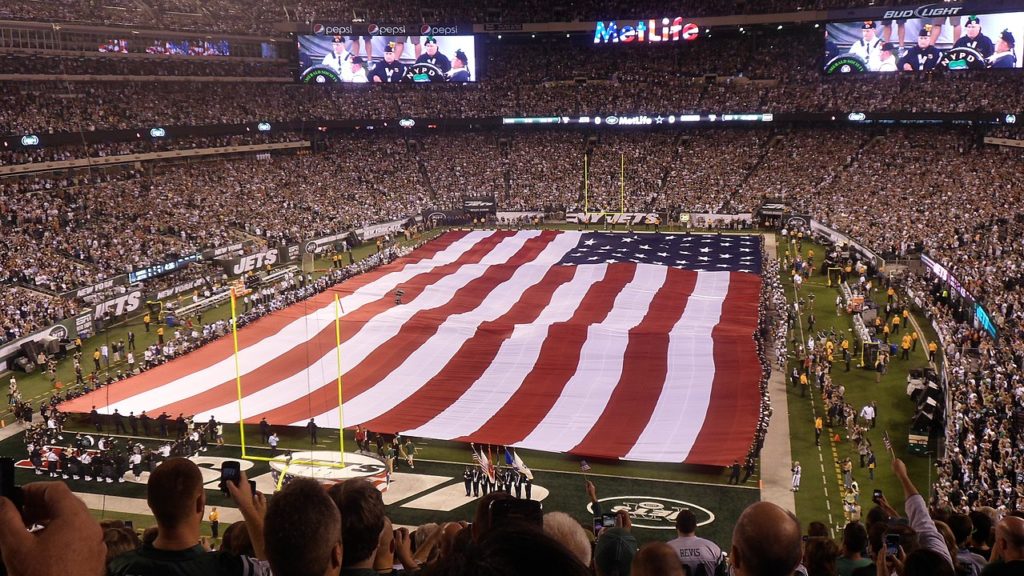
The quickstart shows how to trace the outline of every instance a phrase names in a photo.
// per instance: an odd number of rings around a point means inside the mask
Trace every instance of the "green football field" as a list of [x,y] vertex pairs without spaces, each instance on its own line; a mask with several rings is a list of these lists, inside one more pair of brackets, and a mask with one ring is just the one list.
[[[593,460],[587,477],[595,482],[606,507],[626,506],[639,518],[637,532],[641,540],[668,539],[674,536],[671,526],[675,511],[682,508],[696,509],[703,525],[699,532],[727,547],[734,521],[745,507],[761,498],[757,473],[744,487],[727,486],[727,470],[674,464],[653,464]],[[414,472],[401,467],[390,490],[388,510],[395,524],[414,525],[432,521],[471,520],[475,503],[463,497],[462,472],[471,459],[467,445],[426,440],[419,443],[419,459]],[[788,394],[793,457],[803,463],[803,488],[796,496],[797,513],[804,523],[818,519],[838,528],[844,522],[834,460],[854,453],[848,442],[823,441],[820,451],[813,443],[812,410],[822,411],[820,398],[802,397],[791,387]],[[846,385],[848,395],[857,407],[870,399],[878,400],[880,409],[879,427],[870,434],[876,447],[881,447],[880,431],[888,429],[896,441],[897,453],[905,453],[907,427],[913,407],[902,391],[907,369],[924,365],[926,359],[920,349],[910,362],[895,361],[881,384],[875,384],[873,373],[856,369],[844,374],[840,364],[832,377]],[[591,520],[578,459],[564,455],[519,450],[519,455],[535,472],[536,492],[546,494],[543,500],[544,510],[564,510],[588,525]],[[73,491],[97,496],[89,501],[97,517],[134,519],[138,527],[153,523],[145,513],[145,485],[135,483],[111,484],[69,480]],[[849,318],[836,315],[832,305],[836,290],[825,285],[824,277],[814,277],[801,291],[815,293],[815,311],[820,329],[833,323],[837,331],[849,329]],[[155,333],[146,333],[138,316],[85,342],[85,358],[103,342],[121,339],[129,328],[135,332],[139,349],[156,340]],[[337,431],[321,430],[319,444],[312,447],[304,429],[283,430],[281,447],[296,450],[330,450],[339,447]],[[240,457],[238,426],[226,426],[227,447],[211,449],[202,455],[206,475],[214,474],[221,460]],[[871,489],[877,487],[895,495],[898,486],[886,469],[886,460],[881,458],[875,482],[868,481],[864,471],[856,470],[866,512]],[[50,379],[38,373],[18,376],[21,391],[36,404],[50,395]],[[927,484],[927,459],[910,456],[907,464],[922,490]],[[0,443],[0,454],[24,458],[24,445],[19,435]],[[267,463],[253,461],[249,476],[261,478],[261,488],[273,488]],[[266,450],[250,443],[260,435],[254,425],[245,429],[251,455],[267,454]],[[227,305],[204,314],[206,322],[230,316]],[[73,379],[70,361],[60,364],[57,377],[65,383]],[[231,508],[231,503],[213,489],[207,492],[211,504]],[[42,479],[30,470],[18,469],[17,480],[21,483]],[[89,430],[88,424],[81,417],[71,419],[69,430]],[[356,258],[366,257],[374,248],[369,245],[355,250]],[[100,496],[128,498],[115,506]],[[141,439],[148,449],[159,445],[159,439]],[[346,451],[354,449],[351,432],[346,432]],[[125,511],[125,502],[135,502],[133,511]],[[8,424],[12,417],[5,411],[0,416]],[[898,506],[900,498],[889,498]],[[91,359],[82,363],[91,367]]]
[[[860,486],[859,502],[865,515],[870,508],[873,490],[881,489],[892,505],[902,509],[902,489],[890,470],[891,459],[884,451],[882,433],[888,430],[896,454],[906,462],[911,477],[923,495],[930,483],[930,456],[911,455],[907,452],[909,424],[914,413],[914,404],[906,394],[906,380],[909,370],[928,366],[925,342],[937,338],[929,324],[914,313],[915,320],[923,332],[916,351],[911,353],[909,360],[892,359],[886,374],[876,384],[874,371],[858,367],[859,358],[855,356],[848,373],[838,352],[832,373],[833,383],[845,386],[847,399],[858,411],[871,400],[878,403],[877,425],[867,433],[879,463],[872,480],[867,468],[861,468],[856,447],[846,438],[845,427],[836,422],[837,428],[825,428],[820,447],[814,445],[814,415],[825,415],[823,401],[813,384],[805,398],[789,382],[788,376],[796,363],[792,353],[786,370],[789,413],[793,459],[802,462],[802,488],[796,495],[797,512],[802,522],[821,521],[837,530],[846,522],[841,491],[843,484],[836,461],[848,457],[854,461],[854,478]],[[833,330],[840,338],[850,336],[852,351],[854,347],[852,318],[844,312],[837,315],[835,304],[838,288],[828,285],[828,277],[815,273],[800,289],[800,297],[806,302],[799,327],[795,326],[790,338],[805,342],[809,336],[807,318],[812,310],[816,320],[815,332]],[[824,251],[823,246],[804,242],[801,250],[805,257],[809,248],[814,250],[816,263],[820,265]],[[783,274],[783,281],[790,303],[795,300],[792,279]],[[884,309],[886,293],[884,287],[871,295]],[[780,259],[785,253],[785,244],[779,243]]]

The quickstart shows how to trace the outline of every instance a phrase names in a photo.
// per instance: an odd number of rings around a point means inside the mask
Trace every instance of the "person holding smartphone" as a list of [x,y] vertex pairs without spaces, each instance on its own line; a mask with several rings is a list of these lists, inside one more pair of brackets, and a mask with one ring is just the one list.
[[175,457],[166,460],[151,473],[147,486],[147,501],[158,525],[158,536],[153,542],[115,558],[109,563],[109,575],[114,576],[126,576],[130,574],[176,574],[195,573],[237,576],[270,576],[270,565],[265,561],[263,525],[266,501],[262,494],[253,492],[244,472],[234,463],[229,468],[233,470],[223,484],[243,516],[257,558],[234,555],[223,551],[207,552],[200,543],[201,529],[206,503],[206,497],[202,475],[197,465],[188,459]]

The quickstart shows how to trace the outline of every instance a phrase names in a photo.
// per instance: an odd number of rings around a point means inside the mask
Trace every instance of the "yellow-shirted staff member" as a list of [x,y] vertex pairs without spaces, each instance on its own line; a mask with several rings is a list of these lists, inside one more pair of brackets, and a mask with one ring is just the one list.
[[934,362],[936,353],[938,347],[935,341],[928,342],[929,360],[930,362]]
[[214,539],[219,539],[219,514],[216,507],[213,507],[209,515],[209,520],[211,527],[211,534]]

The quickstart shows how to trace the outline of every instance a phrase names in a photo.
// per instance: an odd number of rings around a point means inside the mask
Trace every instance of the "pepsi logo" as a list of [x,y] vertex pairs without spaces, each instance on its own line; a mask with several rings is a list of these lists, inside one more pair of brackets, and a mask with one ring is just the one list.
[[429,35],[431,31],[431,28],[429,24],[424,24],[421,26],[420,33],[422,35]]
[[313,33],[318,35],[324,33],[324,25],[318,23],[313,25]]
[[368,28],[369,35],[370,34],[375,34],[379,31],[379,26],[376,24],[370,24]]

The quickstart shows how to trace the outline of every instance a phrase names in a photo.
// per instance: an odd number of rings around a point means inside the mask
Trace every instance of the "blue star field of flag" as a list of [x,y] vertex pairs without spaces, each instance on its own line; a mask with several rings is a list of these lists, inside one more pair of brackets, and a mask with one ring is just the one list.
[[717,271],[761,273],[761,250],[760,237],[751,235],[679,234],[621,234],[594,232],[582,234],[580,243],[558,262],[562,265],[609,264],[630,262],[665,266],[696,271]]

